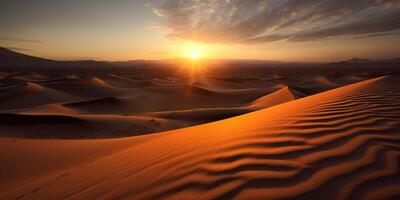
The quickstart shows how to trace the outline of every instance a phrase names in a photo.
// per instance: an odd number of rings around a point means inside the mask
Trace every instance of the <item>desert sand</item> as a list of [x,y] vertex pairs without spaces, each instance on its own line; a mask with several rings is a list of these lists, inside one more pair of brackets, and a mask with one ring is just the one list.
[[[289,198],[302,199],[306,198],[345,199],[372,199],[395,198],[400,194],[399,169],[398,161],[400,136],[398,135],[400,119],[399,76],[389,75],[363,81],[254,112],[215,122],[161,133],[132,137],[112,139],[77,140],[17,139],[2,138],[0,147],[1,173],[1,199],[205,199],[285,199]],[[297,93],[286,87],[274,93],[256,100],[250,106],[261,107],[264,103],[270,105],[272,96],[277,96],[274,103],[292,99]],[[60,109],[56,107],[48,110]]]
[[399,171],[400,139],[400,76],[393,72],[378,73],[356,70],[333,72],[328,70],[303,73],[292,69],[280,71],[263,68],[242,68],[238,70],[222,68],[206,69],[195,77],[182,74],[181,69],[172,72],[163,68],[131,72],[106,69],[102,70],[82,69],[71,71],[53,71],[49,68],[38,69],[22,67],[17,69],[0,71],[0,199],[219,199],[400,199],[400,175]]

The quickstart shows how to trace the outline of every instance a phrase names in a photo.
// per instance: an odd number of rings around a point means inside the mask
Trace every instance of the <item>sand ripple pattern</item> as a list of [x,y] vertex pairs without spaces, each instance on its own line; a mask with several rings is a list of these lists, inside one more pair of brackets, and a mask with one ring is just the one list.
[[[255,134],[241,134],[236,141],[216,150],[204,159],[194,163],[181,163],[176,166],[176,173],[170,174],[148,188],[153,192],[146,192],[142,199],[182,198],[187,197],[213,199],[331,199],[382,199],[399,197],[400,191],[399,155],[400,151],[400,94],[392,76],[341,92],[336,96],[330,95],[329,101],[318,102],[307,108],[307,112],[298,112],[281,120],[286,121],[288,125],[271,124],[272,131],[266,131]],[[275,134],[273,130],[280,130]]]

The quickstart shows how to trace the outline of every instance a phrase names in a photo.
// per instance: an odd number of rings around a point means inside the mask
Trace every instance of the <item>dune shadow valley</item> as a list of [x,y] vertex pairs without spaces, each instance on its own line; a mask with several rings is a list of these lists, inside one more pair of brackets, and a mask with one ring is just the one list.
[[0,200],[244,200],[400,200],[400,0],[367,0],[345,1],[303,0],[89,0],[80,1],[59,0],[7,0],[0,3]]

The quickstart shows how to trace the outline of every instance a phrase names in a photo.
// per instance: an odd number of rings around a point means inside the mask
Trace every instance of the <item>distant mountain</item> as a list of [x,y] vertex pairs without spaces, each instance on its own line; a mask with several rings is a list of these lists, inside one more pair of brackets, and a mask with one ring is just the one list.
[[329,63],[332,64],[336,65],[339,64],[369,64],[374,62],[373,60],[362,58],[353,58],[351,59],[337,62]]
[[400,58],[397,58],[385,60],[373,60],[362,58],[354,58],[347,60],[343,61],[335,62],[329,64],[368,64],[385,63],[398,63],[400,62]]
[[394,59],[384,60],[380,62],[389,63],[400,63],[400,58],[395,58]]
[[394,72],[399,73],[400,71],[400,58],[391,59],[385,60],[375,60],[356,58],[338,62],[330,63],[325,66],[325,68],[329,68],[336,71],[340,70],[351,71],[357,70],[358,71],[363,71],[367,70],[371,72],[378,72],[384,70],[391,73]]
[[373,62],[373,61],[368,59],[362,58],[353,58],[351,59],[343,62],[355,64],[365,64]]
[[59,61],[41,58],[27,55],[20,53],[4,48],[0,47],[0,68],[10,68],[14,69],[23,68],[42,68],[55,67],[59,68],[70,67],[103,67],[101,68],[108,67],[112,67],[112,65],[106,63],[94,61]]
[[132,66],[142,64],[147,62],[144,60],[129,60],[127,61],[104,61],[102,62],[106,63],[119,66]]

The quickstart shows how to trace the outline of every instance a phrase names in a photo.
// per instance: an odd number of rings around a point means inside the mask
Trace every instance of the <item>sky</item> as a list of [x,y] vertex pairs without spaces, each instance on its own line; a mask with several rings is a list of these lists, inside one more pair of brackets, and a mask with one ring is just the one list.
[[12,49],[19,52],[52,59],[69,60],[91,59],[98,60],[170,59],[188,56],[193,49],[201,52],[203,57],[217,59],[244,59],[323,62],[343,60],[355,57],[375,59],[386,59],[400,56],[400,0],[230,0],[25,0],[0,0],[0,46]]

